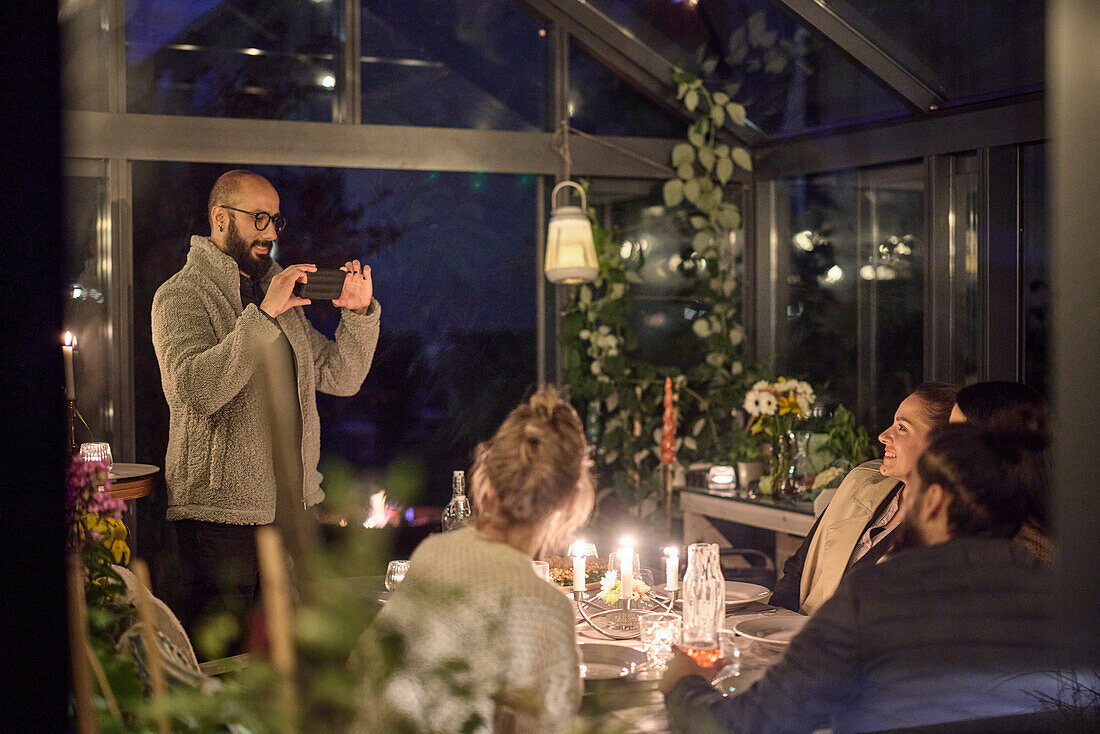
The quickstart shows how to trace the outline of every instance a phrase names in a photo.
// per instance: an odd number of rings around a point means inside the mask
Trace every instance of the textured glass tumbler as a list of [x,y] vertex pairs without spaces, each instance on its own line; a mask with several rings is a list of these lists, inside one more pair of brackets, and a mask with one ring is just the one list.
[[532,564],[533,569],[538,576],[547,582],[551,582],[549,563],[550,562],[534,560]]
[[647,659],[647,667],[654,672],[663,672],[673,655],[672,646],[682,646],[682,630],[681,619],[679,615],[668,613],[651,613],[642,615],[640,619],[640,632],[641,640]]
[[81,444],[79,451],[80,456],[85,462],[92,461],[104,461],[109,472],[113,465],[113,460],[110,445],[106,442],[88,442]]
[[385,581],[385,586],[388,591],[394,591],[404,578],[409,567],[409,560],[393,560],[388,563]]

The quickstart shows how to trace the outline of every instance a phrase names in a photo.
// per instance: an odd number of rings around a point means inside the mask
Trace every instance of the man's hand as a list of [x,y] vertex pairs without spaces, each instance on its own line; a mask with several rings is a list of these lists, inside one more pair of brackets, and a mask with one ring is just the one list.
[[311,304],[311,300],[294,296],[292,292],[294,285],[299,282],[307,282],[307,273],[316,272],[317,268],[314,264],[299,264],[289,266],[274,276],[271,281],[264,299],[259,308],[273,318],[293,307]]
[[339,298],[333,301],[334,306],[345,308],[363,314],[370,305],[373,295],[373,286],[370,267],[362,264],[357,260],[346,262],[342,269],[346,271],[342,292]]
[[708,683],[712,681],[719,671],[728,664],[728,659],[720,658],[714,665],[706,667],[699,666],[692,658],[685,654],[681,648],[673,645],[674,656],[669,662],[665,673],[658,685],[659,689],[662,693],[668,693],[683,678],[689,676],[697,676],[705,679]]

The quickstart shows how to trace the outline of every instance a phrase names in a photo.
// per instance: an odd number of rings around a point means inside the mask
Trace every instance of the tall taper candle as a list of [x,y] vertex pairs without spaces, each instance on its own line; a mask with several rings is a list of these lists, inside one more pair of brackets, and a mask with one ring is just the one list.
[[666,591],[672,591],[678,590],[678,573],[678,550],[674,547],[667,547],[665,550],[666,576]]
[[633,591],[633,561],[634,551],[633,544],[631,539],[624,539],[620,541],[620,547],[619,551],[621,563],[621,573],[622,595],[626,603],[625,608],[629,609]]
[[63,350],[65,370],[65,390],[66,398],[71,401],[75,399],[75,384],[73,366],[73,337],[70,331],[66,331],[64,339]]
[[576,540],[573,546],[573,587],[574,591],[584,591],[586,584],[586,559],[583,553],[583,548],[584,544],[580,540]]

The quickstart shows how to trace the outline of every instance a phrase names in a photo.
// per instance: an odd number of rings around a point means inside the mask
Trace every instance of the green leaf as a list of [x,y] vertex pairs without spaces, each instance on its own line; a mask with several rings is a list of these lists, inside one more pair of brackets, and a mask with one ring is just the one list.
[[694,112],[699,103],[699,96],[696,90],[692,89],[685,94],[684,101],[684,105],[689,112]]
[[706,422],[706,418],[701,416],[693,425],[691,431],[691,435],[698,436],[704,427]]
[[678,167],[677,174],[682,180],[687,181],[691,179],[695,176],[695,168],[693,163],[686,163]]
[[752,161],[749,153],[744,147],[735,147],[732,153],[732,158],[735,163],[746,171],[752,171]]
[[730,102],[725,107],[726,110],[734,124],[741,126],[745,125],[747,114],[744,105],[734,102]]
[[695,148],[691,145],[687,143],[679,143],[672,148],[671,157],[671,162],[674,167],[679,167],[683,165],[693,163],[695,159]]
[[729,158],[730,154],[730,149],[728,145],[724,144],[719,144],[714,149],[716,157],[721,158]]
[[714,167],[715,161],[715,155],[713,149],[707,145],[699,149],[699,161],[704,168],[709,171]]
[[700,129],[701,125],[692,125],[688,131],[687,136],[690,143],[697,148],[702,147],[706,142],[706,133]]
[[733,163],[729,157],[721,157],[717,162],[715,169],[715,175],[721,184],[725,184],[731,179],[733,171]]
[[723,92],[716,92],[713,96],[714,103],[717,105],[725,105],[730,99],[728,95]]
[[690,223],[695,230],[700,230],[708,226],[709,222],[709,218],[699,215],[694,215],[689,218]]
[[689,202],[696,203],[700,197],[701,187],[700,179],[694,178],[685,183],[683,187],[683,195]]
[[695,234],[692,240],[692,246],[695,251],[701,252],[708,248],[713,240],[713,236],[711,232],[707,231],[703,231]]
[[683,201],[684,195],[684,183],[679,179],[671,179],[666,181],[663,187],[663,194],[664,202],[667,207],[673,207],[678,205]]
[[644,279],[637,273],[633,271],[628,271],[625,275],[626,281],[635,284],[640,284],[644,282]]
[[726,115],[724,107],[716,105],[710,109],[710,118],[716,127],[722,127],[725,121],[725,115]]
[[739,229],[741,222],[741,218],[739,210],[734,205],[724,205],[718,209],[716,216],[717,220],[721,226],[727,229],[732,230]]

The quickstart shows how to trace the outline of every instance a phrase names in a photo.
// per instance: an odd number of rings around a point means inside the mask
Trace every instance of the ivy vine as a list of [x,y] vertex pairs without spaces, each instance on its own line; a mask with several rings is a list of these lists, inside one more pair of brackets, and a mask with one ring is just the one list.
[[665,182],[662,192],[667,211],[676,217],[690,245],[689,259],[700,268],[691,298],[702,305],[690,324],[693,338],[700,340],[703,359],[683,370],[641,360],[637,334],[630,321],[636,303],[633,287],[641,283],[640,258],[624,260],[620,239],[598,222],[590,209],[599,264],[596,282],[573,289],[563,316],[561,340],[563,369],[578,409],[586,418],[590,440],[597,446],[596,466],[603,476],[601,501],[611,494],[640,515],[657,509],[658,503],[652,501],[660,490],[659,453],[665,377],[673,378],[678,418],[676,445],[677,463],[734,461],[754,440],[745,435],[739,410],[745,394],[747,378],[743,350],[745,332],[740,320],[739,257],[730,234],[741,225],[740,209],[727,190],[736,166],[751,171],[751,158],[747,150],[721,141],[720,131],[727,121],[744,126],[745,109],[722,92],[710,92],[695,73],[676,70],[673,77],[686,110],[696,117],[687,130],[687,141],[674,146],[670,159],[677,176]]

